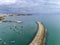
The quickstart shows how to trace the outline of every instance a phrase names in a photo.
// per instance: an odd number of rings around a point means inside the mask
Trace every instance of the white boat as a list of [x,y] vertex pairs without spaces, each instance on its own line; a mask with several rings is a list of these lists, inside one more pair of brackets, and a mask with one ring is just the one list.
[[0,22],[1,23],[5,22],[9,22],[12,23],[10,22],[15,23],[22,23],[22,21],[17,20],[17,21],[5,20],[1,21]]

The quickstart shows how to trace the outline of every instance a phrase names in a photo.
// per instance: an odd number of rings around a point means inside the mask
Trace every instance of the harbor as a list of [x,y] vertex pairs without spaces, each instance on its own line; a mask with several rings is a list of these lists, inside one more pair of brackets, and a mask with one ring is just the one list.
[[[59,37],[60,33],[60,22],[59,18],[60,20],[60,15],[50,15],[52,16],[46,15],[37,15],[39,16],[35,15],[31,15],[33,16],[17,16],[9,17],[9,16],[2,20],[0,20],[4,22],[2,23],[1,21],[0,26],[0,42],[1,40],[0,44],[2,45],[3,42],[3,45],[5,44],[6,45],[57,45],[55,44],[59,45],[60,43],[60,35]],[[46,30],[47,28],[47,33],[45,38],[45,36]],[[43,42],[45,41],[45,43]],[[36,36],[37,36],[37,37],[36,38]],[[38,39],[37,40],[37,38],[38,38]],[[46,39],[47,40],[45,40],[45,39]],[[57,42],[58,42],[58,43],[57,44]]]

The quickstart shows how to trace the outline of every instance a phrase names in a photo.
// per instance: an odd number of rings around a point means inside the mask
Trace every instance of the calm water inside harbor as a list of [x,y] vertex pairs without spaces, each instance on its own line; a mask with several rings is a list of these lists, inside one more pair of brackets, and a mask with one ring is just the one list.
[[7,45],[28,45],[28,44],[34,36],[37,30],[37,26],[36,21],[40,21],[43,22],[43,23],[47,29],[47,34],[46,41],[45,45],[60,45],[60,15],[34,15],[30,16],[21,16],[17,17],[19,16],[13,17],[8,17],[4,20],[13,20],[11,21],[16,20],[20,20],[24,22],[19,24],[15,23],[8,23],[10,22],[4,23],[5,22],[1,23],[0,24],[0,44],[4,44],[3,43]]

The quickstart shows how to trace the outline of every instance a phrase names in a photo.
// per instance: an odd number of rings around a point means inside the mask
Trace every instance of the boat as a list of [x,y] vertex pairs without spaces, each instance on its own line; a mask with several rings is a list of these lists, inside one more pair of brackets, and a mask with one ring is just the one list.
[[22,21],[18,20],[14,21],[8,20],[4,20],[0,21],[0,23],[6,22],[13,23],[22,23]]

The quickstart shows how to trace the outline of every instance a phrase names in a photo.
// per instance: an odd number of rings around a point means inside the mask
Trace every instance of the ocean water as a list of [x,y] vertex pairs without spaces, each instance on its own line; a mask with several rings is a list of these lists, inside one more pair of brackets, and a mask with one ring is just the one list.
[[36,21],[40,21],[44,24],[47,29],[47,32],[46,41],[45,45],[60,45],[60,15],[34,15],[30,16],[21,16],[17,17],[19,16],[13,17],[8,17],[4,20],[13,20],[11,21],[16,20],[20,20],[24,22],[19,24],[17,23],[8,23],[10,22],[4,23],[5,22],[1,23],[0,24],[0,44],[2,45],[6,44],[4,45],[27,45],[31,42],[35,35],[37,30],[37,26]]

